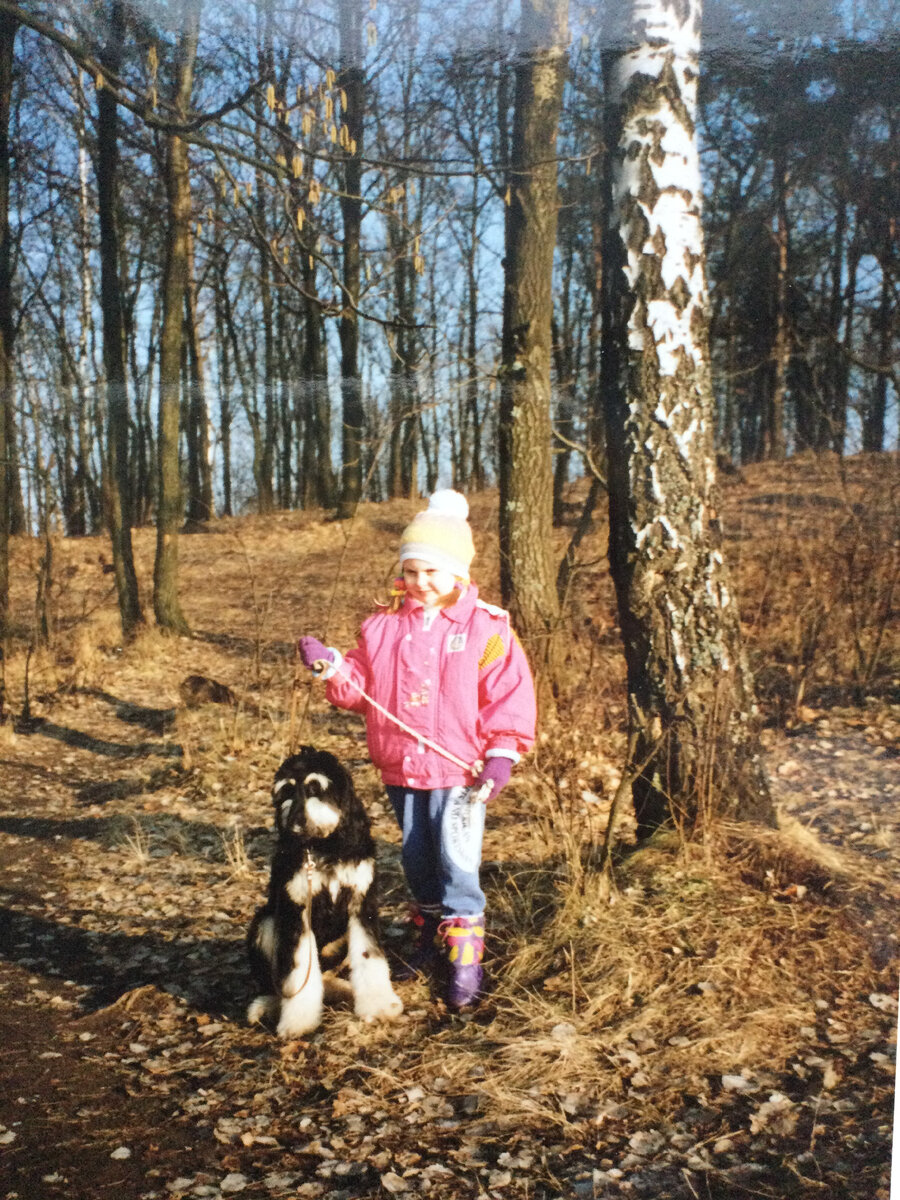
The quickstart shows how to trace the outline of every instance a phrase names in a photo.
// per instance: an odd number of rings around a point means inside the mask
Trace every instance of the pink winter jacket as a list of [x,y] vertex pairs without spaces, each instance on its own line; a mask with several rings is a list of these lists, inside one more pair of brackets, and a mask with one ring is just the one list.
[[364,620],[357,646],[347,654],[327,683],[326,698],[335,706],[365,714],[369,753],[386,784],[428,789],[472,784],[474,776],[393,724],[359,695],[358,686],[403,722],[470,765],[490,752],[503,752],[514,760],[534,742],[536,707],[533,681],[525,655],[511,629],[508,612],[480,601],[476,587],[470,584],[454,605],[438,610],[429,629],[425,629],[424,606],[408,597],[398,612],[381,611]]

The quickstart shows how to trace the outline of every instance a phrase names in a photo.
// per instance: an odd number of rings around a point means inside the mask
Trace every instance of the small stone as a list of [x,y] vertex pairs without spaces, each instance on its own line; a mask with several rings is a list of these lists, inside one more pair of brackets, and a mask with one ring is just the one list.
[[666,1137],[658,1130],[652,1129],[647,1131],[638,1131],[629,1140],[629,1145],[636,1154],[643,1156],[651,1156],[661,1150],[665,1145]]
[[723,1088],[726,1092],[749,1092],[757,1090],[757,1085],[741,1074],[726,1074],[721,1077]]
[[577,1032],[575,1026],[568,1022],[563,1022],[554,1026],[551,1031],[551,1037],[556,1041],[563,1041],[571,1039]]

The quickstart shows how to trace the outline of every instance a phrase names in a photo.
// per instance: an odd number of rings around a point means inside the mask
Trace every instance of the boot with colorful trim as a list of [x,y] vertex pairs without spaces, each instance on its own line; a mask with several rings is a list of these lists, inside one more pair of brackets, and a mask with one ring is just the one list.
[[484,915],[476,917],[463,917],[459,916],[446,918],[441,922],[438,933],[446,948],[449,971],[447,990],[447,1003],[451,1009],[462,1009],[474,1003],[479,997],[483,974],[482,963],[484,951]]
[[393,978],[401,982],[413,979],[433,965],[439,956],[439,948],[438,931],[441,920],[439,911],[414,905],[410,908],[410,920],[415,929],[413,944],[401,963],[394,969]]

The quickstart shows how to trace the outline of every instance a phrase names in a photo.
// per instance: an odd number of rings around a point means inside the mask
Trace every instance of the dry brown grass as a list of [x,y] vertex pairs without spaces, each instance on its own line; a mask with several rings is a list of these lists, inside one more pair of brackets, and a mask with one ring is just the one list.
[[[862,997],[890,984],[890,974],[872,961],[863,918],[817,900],[811,888],[803,900],[781,895],[781,881],[816,880],[821,867],[817,852],[773,833],[740,858],[740,830],[728,830],[721,846],[702,848],[665,837],[626,855],[617,865],[611,890],[602,876],[571,869],[560,854],[547,855],[543,823],[531,819],[523,830],[519,865],[494,880],[489,901],[495,982],[489,1022],[444,1026],[420,1039],[410,1030],[388,1071],[381,1062],[368,1078],[368,1087],[387,1098],[417,1083],[455,1095],[477,1093],[486,1112],[511,1128],[530,1121],[565,1130],[576,1116],[593,1113],[600,1122],[611,1103],[639,1112],[642,1127],[673,1120],[687,1102],[706,1104],[722,1089],[722,1076],[743,1074],[768,1086],[835,1020],[849,1037],[871,1017]],[[375,1048],[389,1035],[383,1030],[366,1031],[346,1015],[353,1037]],[[425,1025],[424,1011],[408,1000],[407,1019]],[[751,859],[762,885],[745,869]]]

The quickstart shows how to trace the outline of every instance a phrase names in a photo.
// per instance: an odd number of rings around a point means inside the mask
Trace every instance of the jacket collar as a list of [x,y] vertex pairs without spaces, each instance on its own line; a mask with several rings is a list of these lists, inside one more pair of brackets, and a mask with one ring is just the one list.
[[[478,589],[476,585],[470,582],[461,596],[453,605],[439,610],[440,615],[456,623],[462,623],[467,620],[475,606],[478,596]],[[419,602],[407,597],[404,602],[402,612],[408,619],[424,607]]]

